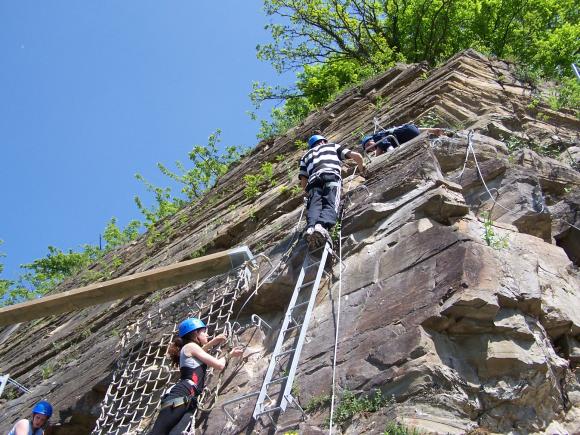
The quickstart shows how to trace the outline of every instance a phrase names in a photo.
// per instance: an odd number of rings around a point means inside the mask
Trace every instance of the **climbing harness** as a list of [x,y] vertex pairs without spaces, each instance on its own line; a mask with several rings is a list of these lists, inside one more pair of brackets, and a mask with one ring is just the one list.
[[[212,278],[185,300],[180,302],[181,307],[195,306],[195,309],[176,310],[175,305],[152,314],[128,327],[119,344],[121,353],[113,378],[101,406],[101,413],[92,434],[120,434],[135,430],[145,430],[154,420],[158,406],[167,386],[172,383],[175,371],[171,369],[165,351],[177,331],[177,321],[187,317],[195,316],[203,319],[214,334],[223,333],[228,337],[228,343],[216,347],[210,353],[217,357],[224,348],[233,346],[238,334],[247,328],[240,325],[237,320],[243,309],[258,292],[259,288],[286,263],[299,238],[299,227],[304,211],[302,210],[296,228],[286,251],[275,266],[265,254],[256,255],[253,262],[248,263],[228,274],[224,282],[224,275]],[[197,407],[184,434],[190,435],[195,433],[196,420],[201,412],[207,412],[213,409],[222,386],[223,370],[216,375],[210,367],[206,374],[205,388],[197,397]],[[268,272],[261,280],[258,272],[253,291],[246,299],[233,320],[233,308],[250,289],[251,270],[260,270],[256,263],[260,259],[264,259],[271,265]],[[267,324],[255,314],[250,319],[259,327]],[[205,292],[207,301],[201,303],[197,302]],[[242,364],[240,360],[232,370],[236,370]],[[171,333],[166,332],[168,328],[173,328]]]
[[[268,369],[263,381],[260,391],[253,392],[227,401],[222,404],[222,408],[232,423],[235,419],[228,410],[227,407],[237,402],[253,397],[258,396],[253,414],[253,419],[258,419],[262,416],[268,416],[272,424],[276,424],[271,414],[280,411],[284,411],[290,405],[303,412],[297,401],[292,395],[293,380],[296,372],[301,351],[305,338],[312,312],[314,308],[315,299],[320,283],[328,255],[331,251],[328,241],[318,250],[322,252],[320,258],[312,257],[316,252],[308,253],[305,258],[281,327],[275,347],[272,353]],[[254,314],[251,321],[259,327],[264,324],[271,330],[270,326]],[[299,235],[300,222],[304,212],[304,205],[295,232],[295,238]],[[305,281],[317,265],[316,276],[313,280]],[[290,247],[282,257],[284,258],[293,248],[298,240],[290,241]],[[284,347],[286,339],[294,337],[290,347]]]
[[185,405],[189,405],[194,396],[190,396],[192,397],[179,397],[169,400],[161,402],[160,409],[161,410],[165,408],[171,407],[174,408],[179,407]]
[[[271,354],[268,368],[259,391],[252,392],[229,400],[222,404],[222,409],[231,422],[235,422],[235,417],[229,412],[228,407],[239,402],[258,395],[252,417],[257,420],[264,416],[268,417],[271,423],[277,428],[273,415],[279,412],[284,412],[288,406],[294,407],[304,415],[304,412],[292,392],[293,382],[296,375],[301,352],[305,339],[318,291],[323,275],[330,276],[324,269],[329,255],[335,255],[331,248],[330,242],[328,241],[317,250],[307,252],[303,262],[279,332],[275,347]],[[336,212],[340,218],[342,211],[340,198],[342,186],[339,182],[333,182],[337,188]],[[312,275],[314,268],[316,268],[315,278],[308,280],[308,276]],[[356,168],[348,184],[347,189],[354,178],[356,172]],[[343,266],[339,255],[339,261],[341,272]],[[261,324],[261,318],[257,321],[253,318],[254,323]],[[304,212],[304,207],[300,216],[300,220]],[[296,229],[298,235],[299,222]],[[339,239],[341,234],[339,229]]]

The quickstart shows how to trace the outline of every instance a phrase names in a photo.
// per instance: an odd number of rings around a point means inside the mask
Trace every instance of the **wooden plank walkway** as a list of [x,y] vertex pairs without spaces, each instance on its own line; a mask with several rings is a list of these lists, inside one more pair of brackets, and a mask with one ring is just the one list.
[[72,311],[118,299],[123,299],[165,288],[207,278],[224,273],[233,268],[239,266],[253,257],[249,249],[244,246],[241,247],[154,269],[75,289],[10,306],[0,308],[0,326],[8,325]]

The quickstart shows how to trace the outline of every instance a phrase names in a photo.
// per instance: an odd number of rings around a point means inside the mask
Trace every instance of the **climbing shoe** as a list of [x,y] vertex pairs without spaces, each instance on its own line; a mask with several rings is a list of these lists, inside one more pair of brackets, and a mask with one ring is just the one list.
[[315,228],[313,227],[309,227],[304,231],[303,236],[307,243],[310,248],[312,248],[316,242],[316,238],[314,234],[315,232]]
[[330,243],[331,248],[332,246],[332,240],[330,235],[328,231],[320,224],[316,224],[314,228],[314,238],[315,236],[318,240],[317,246],[323,246],[326,242]]

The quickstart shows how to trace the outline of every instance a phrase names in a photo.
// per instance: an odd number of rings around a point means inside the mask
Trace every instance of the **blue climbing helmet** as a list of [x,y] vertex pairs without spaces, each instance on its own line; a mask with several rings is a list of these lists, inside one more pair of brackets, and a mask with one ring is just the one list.
[[318,142],[322,140],[327,140],[324,136],[320,135],[314,135],[310,137],[308,141],[309,148],[313,148],[316,144]]
[[187,318],[179,324],[178,333],[180,338],[184,337],[185,335],[193,331],[207,327],[205,323],[201,319],[197,318]]
[[368,142],[373,139],[373,135],[371,134],[367,135],[366,135],[362,138],[361,142],[363,149],[364,149],[367,143]]
[[41,414],[47,416],[49,419],[52,415],[53,411],[52,405],[49,402],[45,401],[40,401],[33,407],[32,412],[34,414]]

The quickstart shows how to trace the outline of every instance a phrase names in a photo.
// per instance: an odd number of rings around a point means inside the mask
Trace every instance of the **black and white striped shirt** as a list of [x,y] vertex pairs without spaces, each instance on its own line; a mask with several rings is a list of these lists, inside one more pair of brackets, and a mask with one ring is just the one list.
[[317,175],[324,173],[334,173],[340,177],[342,161],[350,155],[351,150],[344,147],[339,144],[330,143],[318,145],[311,149],[304,155],[300,161],[299,177],[307,177],[309,182]]

